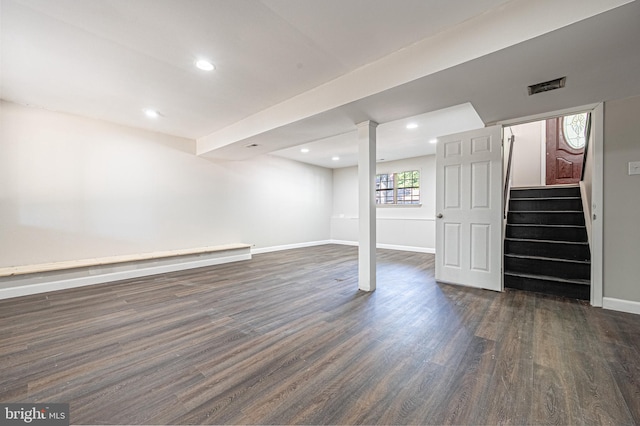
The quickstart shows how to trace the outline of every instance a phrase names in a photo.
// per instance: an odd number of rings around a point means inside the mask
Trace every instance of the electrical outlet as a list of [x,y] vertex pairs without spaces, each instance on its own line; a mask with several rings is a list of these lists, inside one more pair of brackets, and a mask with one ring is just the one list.
[[640,161],[635,161],[637,162],[629,162],[628,165],[628,174],[631,175],[640,175]]

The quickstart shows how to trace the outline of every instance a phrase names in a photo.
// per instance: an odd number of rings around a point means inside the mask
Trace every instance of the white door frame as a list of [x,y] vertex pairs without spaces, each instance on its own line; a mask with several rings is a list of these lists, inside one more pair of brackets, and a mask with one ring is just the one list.
[[495,123],[504,127],[544,120],[554,117],[582,112],[592,112],[592,137],[589,149],[593,152],[592,199],[591,213],[592,211],[591,258],[591,294],[590,301],[592,306],[602,307],[603,299],[603,183],[604,179],[603,175],[604,111],[603,103],[597,103],[570,108],[511,120],[502,121]]

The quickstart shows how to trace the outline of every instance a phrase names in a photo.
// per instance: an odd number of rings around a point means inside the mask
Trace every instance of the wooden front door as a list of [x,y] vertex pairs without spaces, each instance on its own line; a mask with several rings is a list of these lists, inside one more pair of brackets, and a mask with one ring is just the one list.
[[[577,116],[560,117],[546,120],[546,185],[569,184],[574,184],[579,182],[581,177],[583,162],[584,144],[575,143],[573,140],[569,141],[565,132],[565,124],[564,120],[572,120],[576,117],[581,118]],[[576,123],[577,127],[583,123]]]

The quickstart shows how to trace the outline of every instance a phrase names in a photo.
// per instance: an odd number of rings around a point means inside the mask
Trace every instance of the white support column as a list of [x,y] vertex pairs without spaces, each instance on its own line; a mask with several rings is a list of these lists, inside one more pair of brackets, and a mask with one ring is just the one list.
[[365,291],[374,291],[376,287],[376,216],[375,193],[376,158],[376,133],[377,123],[370,121],[357,124],[358,133],[359,158],[358,162],[359,200],[359,289]]

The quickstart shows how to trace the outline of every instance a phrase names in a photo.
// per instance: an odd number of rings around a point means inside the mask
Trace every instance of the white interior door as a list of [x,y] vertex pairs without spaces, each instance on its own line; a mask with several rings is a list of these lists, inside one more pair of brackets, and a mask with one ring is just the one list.
[[443,282],[502,291],[502,177],[503,173],[502,150],[502,126],[495,126],[438,138],[436,154],[436,279]]

